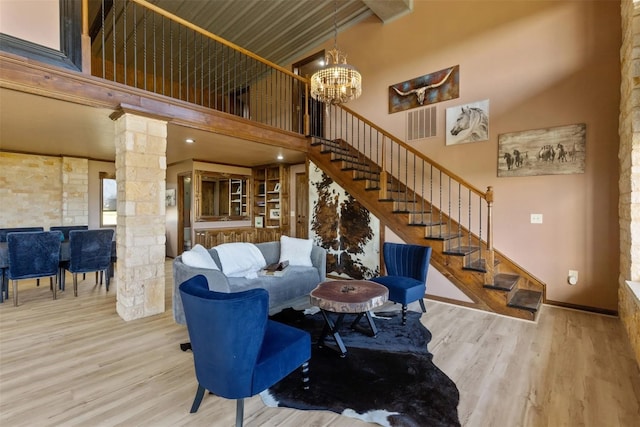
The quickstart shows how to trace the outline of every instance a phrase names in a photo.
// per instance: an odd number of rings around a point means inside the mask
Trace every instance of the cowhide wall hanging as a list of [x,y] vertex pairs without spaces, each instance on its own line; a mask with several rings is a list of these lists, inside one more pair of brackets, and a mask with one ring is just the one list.
[[357,279],[367,279],[377,276],[380,271],[380,223],[378,218],[374,216],[356,200],[315,165],[310,162],[309,167],[309,178],[310,184],[309,199],[311,216],[310,231],[310,236],[316,244],[327,250],[327,276]]

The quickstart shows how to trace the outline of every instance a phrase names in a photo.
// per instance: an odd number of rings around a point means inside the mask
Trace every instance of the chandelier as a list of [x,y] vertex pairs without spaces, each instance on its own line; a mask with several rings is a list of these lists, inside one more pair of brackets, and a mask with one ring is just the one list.
[[356,99],[361,95],[362,89],[362,81],[360,73],[352,66],[346,63],[346,55],[337,49],[337,3],[336,1],[334,19],[334,48],[326,53],[325,58],[325,65],[311,76],[311,97],[326,104],[337,105]]

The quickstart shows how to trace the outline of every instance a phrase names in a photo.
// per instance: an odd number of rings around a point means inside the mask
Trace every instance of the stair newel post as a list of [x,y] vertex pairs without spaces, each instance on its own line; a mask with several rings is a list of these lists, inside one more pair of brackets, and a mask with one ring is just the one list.
[[382,138],[381,151],[381,170],[379,180],[380,180],[379,185],[379,199],[387,199],[387,167],[386,142],[387,138],[384,134]]
[[487,240],[486,267],[485,265],[486,271],[484,275],[484,284],[494,284],[494,274],[495,262],[493,244],[493,221],[492,210],[494,198],[494,194],[492,186],[488,186],[485,195],[485,199],[487,203]]

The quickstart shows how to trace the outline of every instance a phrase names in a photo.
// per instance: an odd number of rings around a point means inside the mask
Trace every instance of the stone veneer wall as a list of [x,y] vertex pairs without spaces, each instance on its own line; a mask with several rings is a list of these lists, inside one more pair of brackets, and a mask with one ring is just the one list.
[[640,281],[640,101],[640,13],[632,0],[621,0],[622,28],[622,46],[620,54],[622,65],[620,119],[619,131],[620,135],[619,161],[620,163],[619,198],[620,244],[620,274],[618,286],[619,306],[619,315],[627,332],[638,363],[640,366],[640,302],[626,283],[627,280]]
[[165,307],[165,276],[164,271],[166,231],[165,202],[166,158],[166,122],[125,113],[116,118],[116,177],[118,190],[117,211],[117,298],[116,311],[125,320],[131,320],[164,312]]
[[89,163],[88,159],[64,157],[62,159],[62,220],[61,225],[88,225],[89,207]]
[[88,160],[84,159],[0,152],[0,223],[0,228],[35,226],[42,226],[47,231],[50,226],[69,225],[88,225]]

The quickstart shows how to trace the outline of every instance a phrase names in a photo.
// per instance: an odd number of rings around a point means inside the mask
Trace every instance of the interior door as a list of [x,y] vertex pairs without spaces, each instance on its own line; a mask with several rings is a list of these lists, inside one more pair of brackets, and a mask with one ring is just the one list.
[[178,218],[177,222],[178,226],[177,251],[177,255],[180,255],[183,251],[191,249],[192,243],[191,234],[192,236],[191,223],[191,198],[192,194],[191,173],[186,174],[180,174],[178,177],[178,192],[177,196]]
[[295,230],[297,238],[308,238],[309,230],[308,219],[309,203],[308,205],[309,196],[308,177],[307,173],[296,173],[295,179],[296,191],[296,230]]

